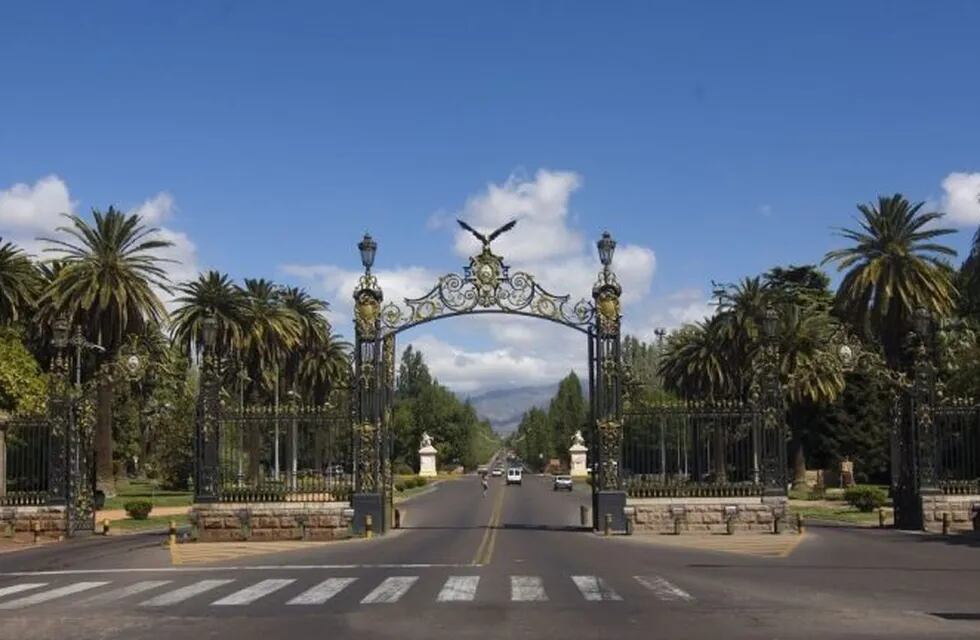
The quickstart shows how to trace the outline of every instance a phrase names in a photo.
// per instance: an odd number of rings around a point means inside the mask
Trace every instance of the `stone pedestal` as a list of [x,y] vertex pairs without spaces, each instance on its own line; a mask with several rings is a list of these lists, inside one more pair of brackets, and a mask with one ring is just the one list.
[[573,477],[585,477],[588,475],[587,462],[587,447],[581,444],[574,444],[569,448],[570,460],[570,475]]
[[437,473],[436,457],[437,451],[431,444],[421,447],[419,451],[420,466],[418,475],[424,477],[435,477]]

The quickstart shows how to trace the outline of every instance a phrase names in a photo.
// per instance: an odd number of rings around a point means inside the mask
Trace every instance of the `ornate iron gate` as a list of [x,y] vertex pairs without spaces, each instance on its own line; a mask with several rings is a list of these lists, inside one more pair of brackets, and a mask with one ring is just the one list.
[[581,332],[587,337],[591,420],[588,431],[594,457],[593,516],[596,528],[610,513],[615,528],[625,528],[624,511],[626,496],[621,482],[622,422],[622,393],[620,339],[621,314],[620,301],[622,290],[611,267],[616,242],[605,232],[597,244],[602,268],[592,291],[592,299],[572,302],[569,295],[554,295],[543,288],[530,273],[514,272],[489,246],[496,237],[514,227],[514,221],[485,236],[463,222],[459,223],[479,239],[483,248],[460,273],[445,274],[423,297],[406,299],[400,304],[384,301],[383,291],[372,269],[378,244],[367,234],[358,245],[364,270],[355,291],[354,410],[355,491],[352,500],[355,532],[363,529],[368,515],[381,531],[391,523],[391,458],[392,449],[391,416],[394,392],[395,336],[402,331],[440,318],[493,313],[544,319]]

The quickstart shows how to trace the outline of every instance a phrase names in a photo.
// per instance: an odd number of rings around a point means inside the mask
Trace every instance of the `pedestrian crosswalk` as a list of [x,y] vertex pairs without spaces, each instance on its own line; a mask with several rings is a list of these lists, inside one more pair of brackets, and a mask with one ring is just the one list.
[[694,602],[694,596],[662,576],[646,575],[622,577],[615,581],[592,575],[576,575],[561,577],[529,575],[494,576],[468,575],[432,576],[407,575],[318,577],[309,581],[309,573],[293,577],[231,577],[198,579],[190,576],[128,582],[121,580],[72,580],[56,576],[49,582],[33,581],[0,586],[0,612],[55,606],[87,607],[130,605],[145,610],[182,606],[198,606],[213,610],[248,610],[250,605],[287,605],[291,608],[322,606],[342,601],[344,606],[382,607],[406,600],[433,599],[436,606],[452,606],[470,602],[489,602],[508,600],[516,606],[573,601],[584,603],[605,603],[644,598],[680,604]]

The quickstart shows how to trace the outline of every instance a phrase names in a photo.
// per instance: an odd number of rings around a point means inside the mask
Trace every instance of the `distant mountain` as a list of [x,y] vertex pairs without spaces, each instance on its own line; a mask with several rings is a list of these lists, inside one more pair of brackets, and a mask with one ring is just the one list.
[[558,390],[558,382],[547,385],[497,389],[476,395],[462,396],[463,400],[468,400],[475,410],[480,418],[488,420],[496,432],[502,435],[506,435],[514,431],[518,426],[524,413],[532,407],[546,408]]

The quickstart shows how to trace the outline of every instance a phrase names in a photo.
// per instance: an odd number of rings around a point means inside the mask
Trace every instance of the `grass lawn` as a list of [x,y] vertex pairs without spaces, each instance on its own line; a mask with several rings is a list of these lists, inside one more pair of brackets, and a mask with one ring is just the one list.
[[[867,526],[877,526],[879,521],[878,511],[862,512],[844,503],[832,506],[822,505],[797,504],[791,505],[791,512],[800,514],[806,518],[843,522]],[[892,523],[892,509],[885,507],[886,526]]]
[[[136,531],[167,528],[171,520],[175,521],[178,527],[189,524],[189,516],[185,514],[180,515],[166,516],[151,516],[143,520],[136,520],[129,518],[121,520],[115,520],[110,523],[110,531]],[[101,523],[97,523],[96,530],[97,532],[101,530]]]
[[159,507],[170,506],[190,506],[193,502],[193,492],[169,491],[160,489],[154,481],[133,480],[116,482],[117,495],[106,500],[105,509],[123,509],[126,502],[134,500],[146,500]]

